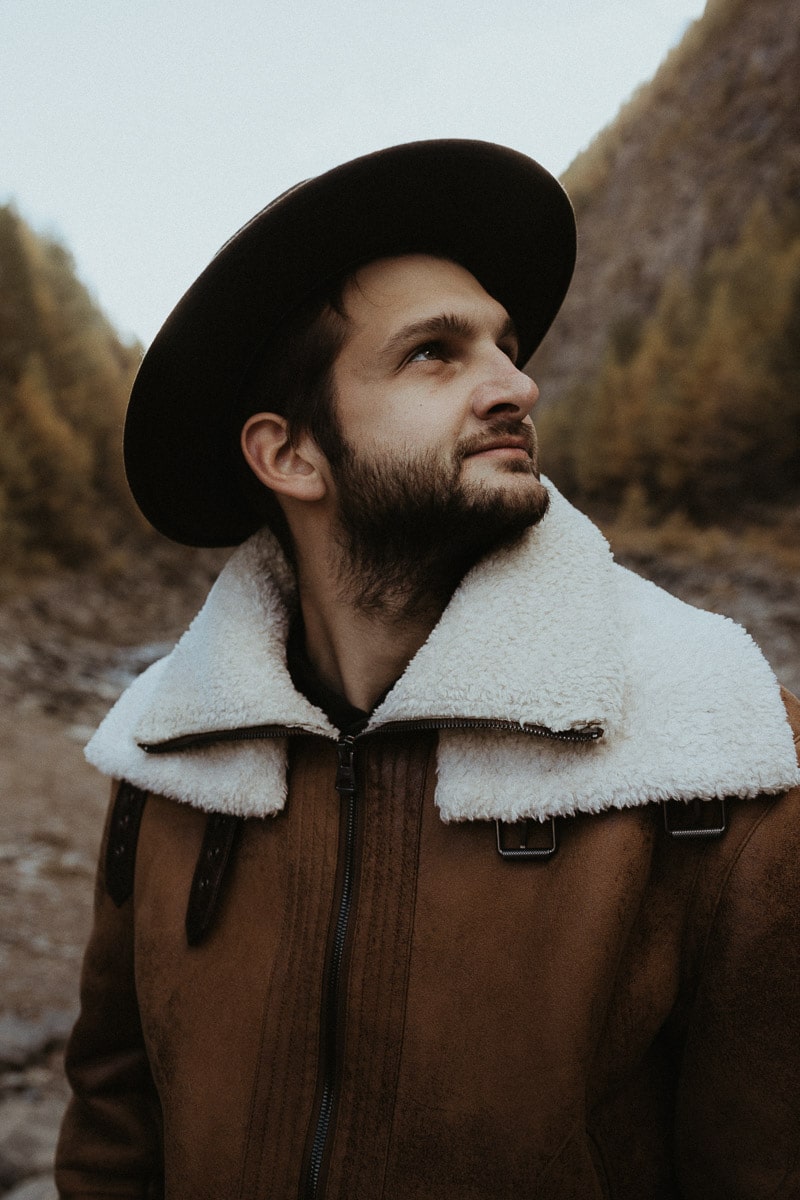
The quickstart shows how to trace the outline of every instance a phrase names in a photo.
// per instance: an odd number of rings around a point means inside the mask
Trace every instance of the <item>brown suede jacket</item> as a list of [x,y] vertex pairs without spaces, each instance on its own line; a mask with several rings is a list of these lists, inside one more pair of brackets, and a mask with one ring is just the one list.
[[[63,1197],[167,1196],[174,1200],[313,1197],[341,1200],[475,1199],[752,1200],[800,1196],[800,793],[729,803],[724,835],[677,837],[664,826],[717,826],[719,805],[698,813],[654,805],[557,821],[557,852],[546,858],[503,858],[493,822],[442,823],[433,802],[435,734],[384,734],[356,742],[353,807],[335,747],[308,736],[292,741],[289,799],[283,814],[235,823],[152,795],[143,807],[132,896],[117,906],[99,872],[96,921],[84,968],[82,1013],[68,1049],[68,1070],[76,1094],[64,1122],[56,1177]],[[139,809],[129,788],[118,808],[111,871]],[[188,945],[185,922],[194,880],[194,942]],[[500,826],[503,844],[519,846],[518,831]],[[787,701],[800,738],[800,704]],[[197,898],[219,889],[212,906]]]
[[[598,532],[554,493],[550,513],[520,547],[480,563],[461,585],[430,638],[363,728],[343,734],[291,683],[284,656],[293,581],[261,534],[238,550],[177,650],[138,679],[113,709],[86,752],[93,763],[125,784],[115,788],[97,886],[95,925],[85,960],[81,1013],[66,1054],[74,1095],[63,1125],[55,1175],[62,1198],[159,1197],[181,1200],[792,1200],[800,1196],[800,794],[796,747],[774,678],[750,639],[728,621],[689,608],[615,565]],[[796,735],[800,705],[784,698]]]

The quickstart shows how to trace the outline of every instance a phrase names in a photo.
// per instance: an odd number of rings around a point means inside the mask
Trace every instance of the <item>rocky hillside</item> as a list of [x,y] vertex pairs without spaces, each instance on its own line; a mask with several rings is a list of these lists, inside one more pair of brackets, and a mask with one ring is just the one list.
[[710,0],[703,17],[692,25],[649,84],[640,89],[612,122],[570,166],[563,179],[576,207],[579,230],[579,259],[572,291],[547,341],[533,362],[533,372],[542,386],[545,409],[599,367],[610,338],[654,313],[666,279],[677,269],[691,277],[716,249],[734,244],[759,197],[779,218],[800,204],[800,13],[796,0]]

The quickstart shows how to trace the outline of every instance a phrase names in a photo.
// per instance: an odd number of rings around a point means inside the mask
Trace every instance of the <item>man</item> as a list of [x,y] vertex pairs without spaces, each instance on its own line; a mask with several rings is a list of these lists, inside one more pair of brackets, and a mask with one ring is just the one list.
[[800,1010],[796,985],[800,954],[800,775],[787,711],[798,715],[746,634],[727,620],[693,610],[615,565],[601,534],[540,478],[531,415],[538,389],[521,368],[548,328],[567,289],[574,258],[573,214],[559,184],[523,155],[482,143],[451,141],[398,146],[346,165],[286,193],[228,242],[171,316],[142,363],[125,429],[129,482],[144,512],[161,531],[190,545],[241,543],[180,645],[129,688],[90,743],[88,757],[115,782],[82,985],[82,1011],[67,1053],[74,1094],[62,1131],[56,1175],[62,1196],[281,1197],[419,1200],[509,1197],[728,1200],[800,1196]]

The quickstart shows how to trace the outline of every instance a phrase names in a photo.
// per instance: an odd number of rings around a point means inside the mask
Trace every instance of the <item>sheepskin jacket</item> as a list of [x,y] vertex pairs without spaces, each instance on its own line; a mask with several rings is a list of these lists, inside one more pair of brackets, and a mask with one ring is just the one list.
[[747,634],[725,618],[694,610],[615,564],[600,533],[551,488],[551,510],[520,544],[485,559],[465,578],[428,640],[361,731],[344,736],[290,681],[284,648],[294,601],[292,576],[269,534],[258,534],[235,553],[176,650],[135,681],[87,747],[88,759],[117,781],[102,849],[94,928],[84,964],[81,1013],[66,1058],[73,1090],[58,1151],[57,1180],[62,1197],[284,1198],[347,1200],[499,1200],[503,1197],[731,1200],[800,1196],[800,774],[790,717],[799,715]]

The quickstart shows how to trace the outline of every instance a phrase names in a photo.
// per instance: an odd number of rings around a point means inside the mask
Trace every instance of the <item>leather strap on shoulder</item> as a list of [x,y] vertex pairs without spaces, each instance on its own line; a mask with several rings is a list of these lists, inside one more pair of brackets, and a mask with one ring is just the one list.
[[127,901],[133,892],[137,842],[142,815],[147,797],[147,792],[123,780],[118,787],[110,819],[105,861],[105,878],[106,890],[118,908]]
[[205,832],[190,891],[185,923],[188,944],[195,947],[206,938],[211,929],[220,901],[228,865],[232,858],[235,843],[242,819],[228,814],[211,813],[207,820]]

